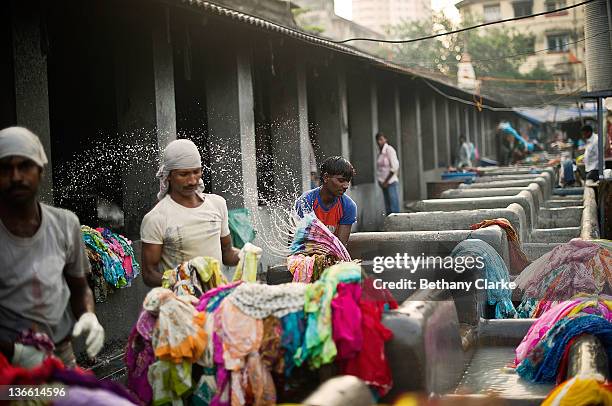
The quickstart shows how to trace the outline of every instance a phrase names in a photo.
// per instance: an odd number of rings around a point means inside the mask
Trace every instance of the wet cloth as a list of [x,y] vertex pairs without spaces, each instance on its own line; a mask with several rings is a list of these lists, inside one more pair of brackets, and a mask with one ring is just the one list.
[[519,345],[516,350],[515,365],[520,364],[525,358],[556,323],[560,320],[566,317],[573,317],[580,313],[599,315],[612,322],[612,297],[603,295],[599,297],[586,296],[562,302],[554,306],[534,322]]
[[383,301],[372,302],[367,296],[361,295],[359,303],[361,314],[362,348],[355,356],[339,363],[341,373],[355,376],[361,379],[367,384],[375,389],[380,396],[384,396],[392,387],[392,377],[391,372],[385,352],[385,342],[391,340],[393,336],[392,331],[383,326],[381,321],[385,306]]
[[518,274],[531,263],[528,259],[526,255],[521,249],[521,245],[520,238],[513,226],[506,218],[498,218],[497,219],[487,220],[481,222],[470,226],[471,230],[488,227],[496,225],[503,229],[505,231],[509,247],[510,255],[510,269],[513,274]]
[[228,299],[245,314],[251,317],[259,319],[263,319],[269,316],[283,317],[287,314],[304,309],[304,301],[307,285],[300,283],[290,283],[278,285],[268,285],[253,283],[244,283],[235,288],[233,292],[229,295]]
[[297,254],[287,257],[287,267],[289,271],[293,276],[293,282],[299,282],[308,283],[313,282],[319,279],[324,270],[338,262],[338,260],[335,256],[315,254],[312,255]]
[[84,277],[90,268],[80,230],[79,221],[75,214],[66,210],[39,203],[41,218],[40,227],[32,237],[26,238],[18,237],[10,233],[0,220],[0,266],[2,270],[2,279],[0,283],[0,334],[0,340],[13,342],[20,331],[29,328],[45,333],[57,344],[71,333],[73,322],[68,309],[70,293],[65,276]]
[[162,287],[171,289],[178,295],[190,295],[198,298],[206,291],[218,287],[227,283],[226,278],[221,274],[220,264],[217,259],[210,257],[197,257],[182,263],[173,269],[165,271],[162,278]]
[[213,313],[217,309],[220,304],[228,295],[232,293],[234,289],[242,283],[242,281],[239,281],[224,285],[206,292],[201,296],[199,302],[196,306],[196,310],[209,313]]
[[[159,181],[160,185],[159,191],[157,195],[158,200],[162,200],[169,190],[169,184],[168,179],[170,171],[180,169],[193,169],[202,167],[200,154],[196,146],[192,141],[185,139],[178,139],[169,143],[164,150],[160,166],[156,175]],[[199,178],[198,187],[198,191],[201,192],[204,190],[203,180]]]
[[[451,252],[451,256],[455,258],[460,257],[466,257],[481,258],[484,265],[484,270],[485,276],[488,282],[510,282],[509,273],[503,260],[494,248],[482,240],[468,239],[459,243]],[[487,288],[487,300],[489,304],[495,306],[495,318],[499,319],[516,317],[516,311],[512,302],[512,289],[499,287],[501,288]]]
[[543,301],[559,301],[568,300],[578,293],[597,294],[607,289],[612,289],[612,251],[604,244],[578,239],[574,239],[569,242],[558,246],[535,261],[521,272],[515,281],[518,287],[523,290],[523,303],[532,299]]
[[602,405],[607,406],[612,405],[612,385],[598,381],[599,380],[589,377],[574,377],[559,385],[551,392],[542,404],[542,406],[579,406]]
[[233,281],[241,280],[247,282],[257,282],[257,270],[259,262],[259,257],[256,253],[252,252],[246,252],[244,259],[240,259],[238,263],[233,277]]
[[303,361],[308,358],[313,369],[333,361],[337,353],[337,349],[332,336],[332,317],[331,302],[335,295],[338,283],[343,282],[348,283],[361,281],[361,267],[353,262],[342,262],[327,269],[319,280],[307,286],[305,294],[304,311],[307,317],[307,326],[305,336],[306,346],[299,348],[295,355],[296,365],[300,366]]
[[152,210],[145,215],[141,224],[140,234],[142,242],[150,244],[163,245],[162,249],[160,273],[168,269],[172,269],[181,263],[199,256],[205,256],[212,257],[222,263],[222,258],[220,238],[230,235],[228,220],[228,211],[225,199],[220,196],[212,194],[201,194],[203,201],[200,206],[193,208],[188,208],[174,201],[169,194],[165,196]]
[[516,370],[521,377],[529,381],[538,383],[555,382],[564,353],[569,342],[576,336],[587,333],[598,337],[606,350],[608,358],[612,357],[612,323],[604,318],[594,315],[579,315],[575,317],[561,319],[551,328],[542,340],[531,350],[527,356],[518,366]]
[[189,393],[192,388],[192,364],[187,361],[176,363],[160,360],[154,363],[149,367],[148,374],[148,379],[153,389],[153,405],[160,405],[168,403],[179,405],[183,404],[181,397]]
[[334,256],[337,260],[350,261],[350,256],[346,248],[334,234],[315,216],[311,214],[305,214],[303,218],[297,223],[293,240],[290,246],[290,251],[291,255],[298,254],[302,254],[310,256],[317,255]]
[[127,374],[127,385],[144,403],[150,403],[152,399],[152,389],[148,379],[148,372],[149,368],[155,361],[154,349],[152,345],[152,335],[157,319],[150,313],[143,310],[129,335],[124,360],[126,364]]
[[[306,321],[304,311],[302,310],[298,312],[288,314],[281,318],[282,328],[282,332],[281,345],[284,351],[284,356],[285,376],[289,377],[291,374],[296,364],[295,355],[299,348],[305,345],[304,334],[306,327]],[[307,355],[307,351],[304,347],[303,354]],[[303,359],[300,359],[299,363],[303,363]]]
[[48,162],[43,146],[38,137],[28,129],[21,127],[9,127],[0,131],[0,159],[11,156],[17,156],[24,157],[33,161],[42,169]]
[[332,336],[337,348],[337,360],[345,360],[354,357],[362,350],[363,343],[361,310],[359,305],[361,294],[361,286],[356,283],[339,283],[337,286],[337,296],[331,301],[332,313]]
[[155,350],[155,354],[159,359],[179,363],[183,361],[196,362],[202,355],[206,341],[206,334],[204,330],[205,314],[196,311],[188,296],[176,296],[172,291],[162,288],[153,288],[145,298],[143,304],[144,310],[158,315],[158,321],[152,335],[152,343]]

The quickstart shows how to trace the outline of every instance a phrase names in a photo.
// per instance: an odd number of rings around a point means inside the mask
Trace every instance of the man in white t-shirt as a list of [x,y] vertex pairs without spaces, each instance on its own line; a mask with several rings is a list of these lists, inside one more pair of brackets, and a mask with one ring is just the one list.
[[598,139],[598,135],[593,133],[593,129],[590,125],[586,125],[581,128],[581,134],[586,143],[585,147],[584,160],[586,174],[586,178],[595,181],[599,181],[599,158]]
[[[68,367],[76,364],[70,338],[87,330],[86,348],[89,356],[94,357],[102,348],[104,340],[104,330],[94,313],[94,300],[85,275],[90,269],[77,216],[69,211],[38,202],[37,195],[47,158],[39,138],[27,129],[20,127],[9,127],[0,132],[0,351],[12,364],[30,368],[40,363],[46,355],[22,337],[24,333],[33,332],[45,333],[55,344],[55,353]],[[73,315],[78,321],[75,325]]]
[[141,225],[142,259],[143,278],[146,284],[151,287],[160,286],[164,270],[171,269],[183,262],[198,256],[210,256],[229,266],[235,266],[244,252],[251,251],[261,255],[261,249],[247,242],[241,251],[233,247],[228,222],[228,212],[225,199],[217,195],[203,193],[201,158],[196,146],[191,140],[181,139],[170,142],[164,151],[162,162],[157,175],[160,181],[159,202],[143,219]]

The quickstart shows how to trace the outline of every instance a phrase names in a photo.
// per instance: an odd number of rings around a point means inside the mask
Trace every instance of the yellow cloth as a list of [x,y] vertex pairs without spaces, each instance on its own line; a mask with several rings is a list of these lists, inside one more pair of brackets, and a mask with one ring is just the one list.
[[612,394],[608,385],[604,384],[593,378],[583,378],[575,377],[557,386],[549,395],[542,404],[542,406],[576,406],[599,405],[612,405]]
[[258,255],[252,252],[246,252],[244,260],[240,259],[235,271],[233,279],[234,282],[241,280],[245,282],[252,282],[252,283],[257,281],[257,270],[259,262]]

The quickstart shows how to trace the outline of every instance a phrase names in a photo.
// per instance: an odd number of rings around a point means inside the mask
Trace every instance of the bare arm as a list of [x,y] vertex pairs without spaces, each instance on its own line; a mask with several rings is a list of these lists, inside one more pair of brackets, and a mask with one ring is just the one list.
[[238,253],[241,251],[236,248],[234,248],[231,239],[231,235],[229,235],[220,238],[221,243],[222,257],[222,261],[224,265],[231,266],[236,266],[239,260]]
[[159,244],[152,244],[142,242],[142,273],[145,284],[150,287],[157,287],[162,285],[162,274],[158,271],[161,258],[162,249],[163,245]]
[[81,315],[87,312],[94,312],[94,298],[85,276],[79,277],[65,275],[65,278],[70,291],[70,302],[73,314],[78,321]]
[[340,224],[336,229],[335,234],[337,236],[344,246],[348,246],[347,245],[351,231],[351,225]]

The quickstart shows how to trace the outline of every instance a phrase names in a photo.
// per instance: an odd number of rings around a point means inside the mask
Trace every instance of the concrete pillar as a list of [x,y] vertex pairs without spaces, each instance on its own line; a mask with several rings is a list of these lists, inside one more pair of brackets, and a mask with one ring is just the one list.
[[257,209],[257,180],[253,90],[250,49],[243,45],[225,42],[223,46],[218,45],[214,59],[209,61],[206,81],[209,136],[210,144],[224,150],[212,150],[211,154],[216,155],[211,163],[213,192],[221,195],[226,199],[228,208],[246,207],[254,214]]
[[481,156],[485,156],[488,150],[488,138],[489,140],[488,134],[485,127],[484,112],[484,111],[479,114],[482,142],[481,144],[482,146]]
[[349,75],[347,84],[348,90],[348,102],[350,137],[350,143],[351,159],[358,174],[353,179],[354,185],[371,183],[375,183],[376,151],[376,143],[374,137],[379,128],[378,115],[377,88],[374,80],[370,80],[369,74],[360,72]]
[[338,96],[340,108],[341,130],[340,136],[341,144],[341,155],[350,161],[351,160],[350,153],[349,126],[348,97],[346,72],[341,68],[338,73]]
[[431,107],[432,111],[431,116],[432,121],[433,155],[433,168],[437,168],[439,164],[438,153],[439,155],[438,144],[438,133],[439,129],[437,115],[436,96],[434,95],[431,100]]
[[403,141],[405,148],[405,152],[402,160],[404,196],[405,200],[418,200],[425,197],[426,193],[423,176],[422,134],[421,121],[421,103],[419,95],[412,88],[408,91],[403,91],[400,96],[401,110],[401,126],[404,131]]
[[318,153],[317,158],[319,162],[332,155],[342,155],[346,153],[342,135],[347,133],[347,129],[343,123],[342,109],[343,105],[339,101],[346,97],[342,94],[345,90],[340,77],[339,68],[335,65],[327,67],[315,67],[307,77],[308,107],[309,124],[314,127],[317,135]]
[[153,64],[154,68],[157,134],[158,146],[161,152],[169,142],[176,139],[177,130],[176,127],[176,114],[174,80],[174,74],[173,51],[170,33],[170,23],[169,8],[166,6],[156,14],[156,22],[153,26],[152,32],[153,42]]
[[430,170],[436,167],[437,150],[435,110],[435,101],[431,99],[434,96],[430,93],[420,94],[421,126],[422,145],[423,167],[425,171]]
[[11,24],[12,28],[14,80],[15,112],[16,124],[28,128],[39,136],[49,160],[40,189],[40,199],[48,204],[53,204],[52,159],[49,111],[49,102],[46,55],[43,50],[48,46],[41,32],[41,4],[36,1],[20,1],[12,0],[10,8],[12,12]]
[[445,106],[446,98],[436,96],[435,110],[436,112],[436,136],[437,154],[436,167],[446,167],[450,164],[447,155],[448,150],[447,145],[447,137],[448,133],[447,126],[447,120]]
[[[403,159],[402,154],[402,134],[401,119],[400,96],[399,88],[396,83],[389,78],[389,79],[380,83],[378,90],[378,103],[379,131],[381,131],[386,135],[389,142],[396,150],[400,166],[398,175],[401,180],[402,176],[402,167],[401,163]],[[403,182],[399,182],[399,194],[400,202],[403,202]]]
[[309,145],[306,79],[304,64],[297,61],[294,55],[289,55],[285,58],[279,58],[282,62],[277,65],[275,79],[270,82],[270,115],[274,164],[274,184],[276,197],[283,200],[293,202],[297,194],[310,189]]
[[451,128],[449,102],[447,98],[444,98],[444,109],[445,131],[446,158],[448,167],[453,165],[452,156]]
[[465,134],[467,141],[473,142],[473,137],[471,133],[470,132],[471,129],[469,121],[469,108],[464,106],[463,111],[464,109]]
[[469,108],[472,109],[472,123],[471,127],[474,135],[473,140],[474,145],[479,149],[479,152],[482,148],[480,132],[480,126],[478,122],[478,116],[477,118],[478,113],[476,109],[471,107]]

